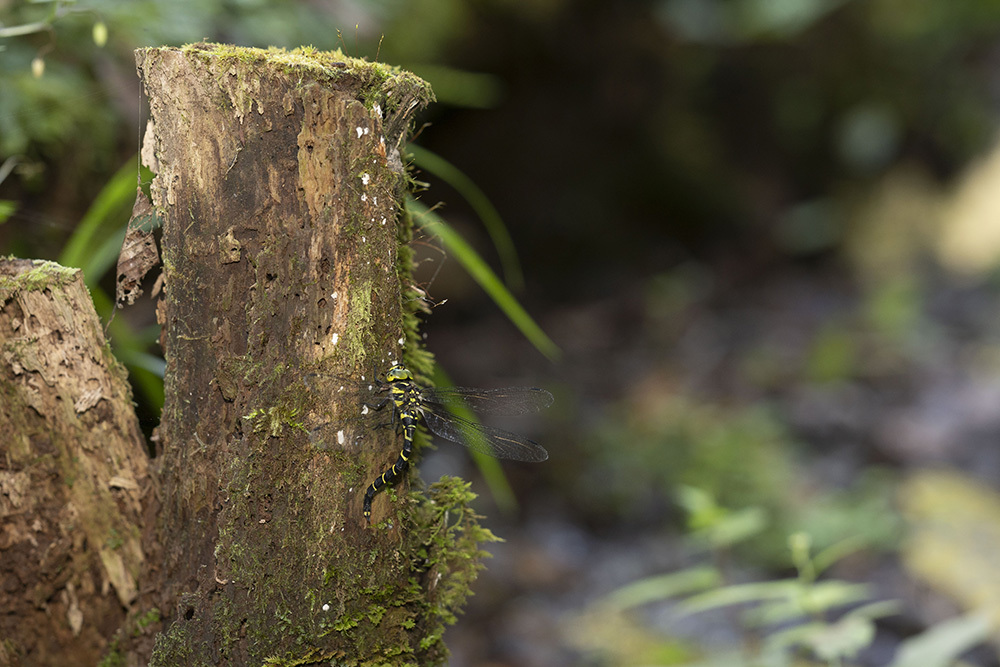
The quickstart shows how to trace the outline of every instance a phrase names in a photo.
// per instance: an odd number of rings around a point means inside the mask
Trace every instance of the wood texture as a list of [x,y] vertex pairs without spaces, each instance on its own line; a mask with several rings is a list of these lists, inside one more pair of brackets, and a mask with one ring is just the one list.
[[153,496],[145,451],[124,369],[113,360],[80,272],[46,262],[4,259],[0,266],[0,554],[0,664],[97,664],[139,593],[138,584],[149,554],[143,552],[140,530],[144,504],[149,508]]
[[383,66],[310,51],[264,51],[199,45],[182,49],[150,49],[137,52],[138,68],[150,101],[156,174],[150,194],[163,226],[164,301],[161,312],[166,363],[166,402],[161,424],[163,505],[159,533],[166,553],[159,588],[166,626],[153,654],[153,664],[256,664],[275,655],[287,660],[384,659],[387,653],[426,654],[420,608],[404,609],[415,597],[412,566],[395,551],[405,539],[397,520],[392,530],[376,531],[365,524],[360,507],[364,485],[384,467],[398,445],[390,428],[358,447],[355,441],[312,443],[308,435],[335,411],[351,409],[304,379],[313,370],[356,375],[400,357],[403,335],[397,218],[405,181],[398,147],[414,111],[429,100],[430,90],[419,79]]

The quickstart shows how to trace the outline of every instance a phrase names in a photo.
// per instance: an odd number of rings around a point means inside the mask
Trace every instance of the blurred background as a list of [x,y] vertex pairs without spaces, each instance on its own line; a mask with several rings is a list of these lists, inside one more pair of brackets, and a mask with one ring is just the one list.
[[[420,193],[490,264],[560,350],[540,353],[431,235],[418,232],[419,284],[434,305],[424,327],[429,348],[457,385],[544,385],[557,397],[548,414],[517,424],[551,452],[546,464],[504,466],[513,497],[488,485],[462,448],[445,444],[425,457],[421,474],[429,483],[445,472],[472,479],[486,524],[499,536],[464,615],[446,636],[454,665],[949,665],[997,665],[1000,612],[1000,156],[1000,4],[986,0],[919,2],[899,0],[419,0],[272,2],[260,0],[0,1],[0,252],[83,267],[102,315],[108,318],[117,253],[134,198],[138,144],[145,113],[131,51],[138,47],[209,40],[261,47],[310,45],[405,67],[431,82],[439,99],[418,121],[414,164],[427,188]],[[151,316],[119,314],[110,330],[120,358],[128,364],[148,432],[156,423],[161,368]],[[495,247],[484,226],[482,197],[500,214],[520,262]]]

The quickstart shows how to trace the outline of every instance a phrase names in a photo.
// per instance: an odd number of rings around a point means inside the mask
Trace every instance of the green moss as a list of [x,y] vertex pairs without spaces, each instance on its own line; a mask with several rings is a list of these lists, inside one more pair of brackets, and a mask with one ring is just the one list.
[[125,543],[119,532],[115,529],[111,527],[110,533],[104,542],[108,549],[117,550]]
[[116,634],[109,643],[104,656],[98,663],[98,667],[125,667],[128,663],[125,656],[121,652],[119,645],[119,638]]
[[[23,291],[43,291],[52,287],[61,287],[69,284],[78,279],[80,273],[79,269],[65,267],[53,262],[41,260],[31,260],[32,268],[13,276],[0,276],[0,301],[6,301],[14,294]],[[16,260],[12,256],[7,260]],[[27,263],[29,260],[18,260]]]
[[404,348],[403,357],[407,366],[418,377],[427,379],[432,373],[434,361],[433,356],[421,343],[419,328],[421,299],[413,283],[413,261],[414,253],[411,243],[413,239],[413,221],[409,210],[404,207],[400,212],[397,228],[397,242],[398,250],[396,271],[403,289],[401,296],[401,302],[403,315],[402,324],[404,339]]
[[[218,67],[220,86],[231,89],[224,81],[232,74],[247,71],[260,72],[267,68],[274,68],[276,74],[314,80],[325,86],[347,87],[356,90],[358,99],[371,111],[377,103],[388,116],[401,110],[400,105],[416,102],[422,107],[434,99],[429,85],[411,73],[396,67],[348,56],[340,51],[320,51],[311,46],[297,48],[290,51],[275,47],[264,49],[202,42],[183,46],[181,50],[197,56],[206,63],[215,62]],[[248,113],[258,101],[245,97],[233,102],[240,113]],[[252,90],[252,88],[237,85],[234,90]]]
[[342,632],[357,627],[360,621],[364,618],[364,614],[358,613],[359,614],[347,615],[342,617],[332,626],[335,631]]
[[307,432],[303,423],[299,418],[300,411],[298,407],[287,405],[283,404],[266,408],[256,408],[242,418],[250,423],[254,433],[265,433],[275,438],[281,437],[285,432],[285,428]]
[[192,651],[192,644],[188,634],[187,623],[179,620],[170,625],[169,630],[157,636],[149,662],[150,665],[173,665],[184,664],[193,667],[207,667],[208,663],[195,657]]
[[159,609],[154,607],[150,609],[144,614],[136,619],[136,627],[139,632],[150,626],[159,623],[162,619]]

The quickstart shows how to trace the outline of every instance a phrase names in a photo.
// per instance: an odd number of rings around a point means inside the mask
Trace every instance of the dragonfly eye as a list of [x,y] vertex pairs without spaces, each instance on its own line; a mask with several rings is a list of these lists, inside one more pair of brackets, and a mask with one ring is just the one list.
[[412,373],[406,368],[400,364],[396,364],[391,367],[386,376],[387,381],[413,380]]

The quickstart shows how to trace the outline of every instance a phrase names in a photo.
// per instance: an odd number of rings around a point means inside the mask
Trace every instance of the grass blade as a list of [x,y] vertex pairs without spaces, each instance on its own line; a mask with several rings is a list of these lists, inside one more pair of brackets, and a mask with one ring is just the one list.
[[471,206],[484,225],[497,251],[507,285],[516,293],[524,289],[523,276],[515,246],[499,213],[482,190],[467,176],[448,161],[427,149],[411,144],[406,148],[418,167],[433,174],[454,188]]
[[456,258],[469,274],[484,290],[511,321],[540,352],[554,362],[561,356],[561,350],[544,332],[517,301],[492,270],[466,241],[436,214],[421,203],[411,198],[406,203],[413,210],[421,228],[440,239],[448,253]]

